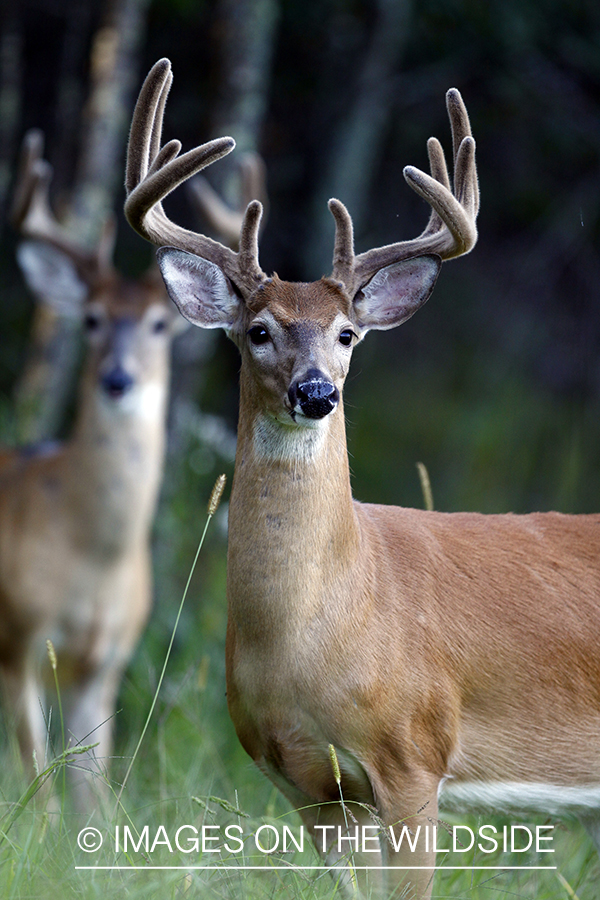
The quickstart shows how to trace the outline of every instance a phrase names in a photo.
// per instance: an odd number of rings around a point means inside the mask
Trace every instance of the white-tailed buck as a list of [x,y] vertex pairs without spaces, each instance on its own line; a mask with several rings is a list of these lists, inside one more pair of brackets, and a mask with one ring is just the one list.
[[151,601],[150,533],[163,467],[166,405],[169,385],[171,337],[182,320],[167,298],[158,272],[128,283],[111,266],[112,243],[108,234],[93,253],[83,249],[53,217],[47,199],[51,170],[42,158],[41,133],[32,131],[24,141],[22,170],[15,207],[16,223],[26,240],[18,249],[23,274],[39,302],[53,303],[82,316],[88,346],[79,387],[79,405],[71,438],[61,445],[3,452],[0,471],[0,671],[8,717],[15,724],[24,761],[31,773],[34,750],[39,768],[43,768],[48,735],[41,708],[45,677],[51,674],[45,639],[51,639],[58,655],[58,677],[65,710],[65,742],[71,745],[99,743],[92,758],[73,757],[80,771],[72,771],[77,806],[89,813],[94,778],[106,768],[110,754],[116,698],[124,669],[130,659],[148,615]]
[[407,824],[416,849],[381,838],[379,854],[354,852],[353,867],[381,865],[382,892],[429,898],[436,856],[424,829],[437,818],[439,800],[492,809],[577,813],[593,827],[600,801],[600,516],[447,514],[357,503],[351,493],[341,392],[353,349],[369,329],[387,329],[403,323],[428,299],[443,260],[468,252],[475,244],[478,188],[468,116],[457,90],[446,95],[454,147],[453,193],[439,142],[429,139],[431,176],[409,166],[404,178],[434,209],[421,236],[354,256],[351,218],[339,200],[329,201],[336,225],[332,275],[313,284],[287,283],[260,271],[256,238],[261,211],[259,203],[248,204],[238,253],[168,221],[160,201],[190,174],[232,150],[233,140],[224,137],[180,156],[177,140],[160,147],[162,114],[171,79],[170,64],[164,59],[153,68],[142,89],[132,124],[127,177],[126,215],[134,228],[155,244],[169,293],[186,318],[204,328],[224,327],[241,351],[241,394],[236,468],[229,513],[227,676],[228,705],[243,747],[300,811],[320,847],[327,834],[326,860],[332,864],[352,848],[324,825],[345,826],[329,752],[332,744],[339,760],[342,792],[359,824],[373,825],[363,804],[370,805],[397,840]]

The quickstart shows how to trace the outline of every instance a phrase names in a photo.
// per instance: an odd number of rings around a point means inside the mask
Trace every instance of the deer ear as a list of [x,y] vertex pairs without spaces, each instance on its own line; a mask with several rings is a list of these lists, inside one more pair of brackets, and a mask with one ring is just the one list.
[[158,263],[169,295],[183,316],[192,324],[205,328],[223,328],[227,330],[231,328],[239,315],[240,302],[230,281],[216,264],[188,252],[164,246],[157,251]]
[[354,314],[358,326],[364,329],[386,330],[401,324],[413,315],[428,299],[432,291],[441,267],[442,259],[436,255],[428,255],[400,261],[379,270],[373,277],[357,294],[354,299]]
[[83,281],[70,257],[57,248],[44,242],[31,240],[20,243],[17,248],[17,260],[22,273],[29,288],[39,301],[53,308],[57,313],[69,317],[79,317],[85,300],[89,291],[87,284]]

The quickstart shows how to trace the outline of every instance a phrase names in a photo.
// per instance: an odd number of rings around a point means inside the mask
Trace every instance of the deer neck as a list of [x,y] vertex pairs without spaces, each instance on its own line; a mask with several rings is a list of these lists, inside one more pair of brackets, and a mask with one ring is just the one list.
[[242,385],[235,473],[229,512],[228,594],[230,618],[241,634],[260,636],[261,640],[272,634],[290,633],[320,609],[342,573],[346,573],[356,559],[359,539],[358,526],[351,494],[344,416],[341,402],[335,412],[312,428],[281,424],[251,406]]
[[79,539],[87,544],[96,545],[100,552],[118,552],[146,540],[155,508],[164,458],[167,385],[159,382],[134,388],[131,395],[115,401],[105,396],[95,382],[84,381],[74,433],[66,449],[67,487],[71,501],[79,510],[78,522],[82,523]]

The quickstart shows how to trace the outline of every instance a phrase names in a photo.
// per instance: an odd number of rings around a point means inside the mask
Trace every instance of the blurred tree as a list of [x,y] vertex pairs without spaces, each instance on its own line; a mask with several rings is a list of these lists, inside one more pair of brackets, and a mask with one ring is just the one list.
[[82,111],[80,146],[71,201],[71,216],[78,231],[83,229],[90,233],[89,241],[97,240],[104,220],[113,213],[116,197],[123,182],[124,146],[130,123],[131,111],[139,80],[139,52],[144,36],[147,10],[150,0],[107,0],[101,24],[93,36],[90,58],[89,74],[90,84],[88,98]]
[[264,119],[269,105],[273,48],[279,16],[278,0],[216,0],[212,29],[217,49],[217,63],[214,81],[216,88],[211,107],[211,131],[213,136],[230,134],[236,139],[237,153],[255,152],[260,149]]
[[4,4],[0,13],[0,223],[4,220],[6,203],[11,177],[11,169],[15,151],[16,139],[20,119],[21,93],[22,32],[14,4]]
[[377,167],[385,132],[389,124],[391,101],[390,92],[393,76],[400,66],[403,52],[409,37],[412,14],[412,0],[376,0],[374,21],[366,48],[355,78],[354,96],[337,124],[337,132],[330,137],[331,151],[323,161],[323,171],[317,175],[322,181],[317,190],[310,239],[307,243],[306,264],[316,271],[326,272],[331,265],[331,253],[328,249],[331,239],[331,216],[325,202],[331,196],[342,199],[351,213],[356,233],[361,233],[372,187],[372,179]]

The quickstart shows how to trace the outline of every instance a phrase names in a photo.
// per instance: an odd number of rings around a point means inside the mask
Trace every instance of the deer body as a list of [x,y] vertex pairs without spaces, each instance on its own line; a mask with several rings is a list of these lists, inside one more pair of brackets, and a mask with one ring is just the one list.
[[[454,156],[454,191],[438,141],[428,141],[431,176],[408,166],[404,178],[434,208],[428,225],[418,238],[354,255],[351,218],[339,200],[329,201],[336,225],[333,275],[311,284],[291,284],[263,274],[258,263],[259,203],[248,204],[237,254],[168,220],[160,201],[182,181],[233,148],[227,137],[180,155],[176,140],[160,148],[162,116],[171,78],[169,62],[155,64],[142,88],[132,123],[128,164],[126,216],[137,231],[159,246],[158,260],[169,294],[186,318],[204,328],[223,327],[241,352],[238,444],[229,515],[227,665],[228,706],[242,745],[298,809],[326,860],[346,870],[347,887],[358,880],[386,895],[429,898],[437,856],[419,828],[436,822],[439,797],[460,806],[532,809],[580,814],[600,846],[600,517],[545,514],[491,516],[429,512],[356,503],[351,494],[342,395],[353,349],[370,328],[387,329],[403,323],[428,299],[443,260],[468,252],[475,244],[478,191],[468,116],[457,91],[447,92]],[[397,841],[380,837],[378,853],[354,851],[325,826],[349,827],[339,789],[357,822],[373,827],[370,806]],[[334,746],[341,770],[341,786],[336,782],[329,747]],[[415,837],[414,847],[398,841],[405,825]]]
[[[514,807],[529,784],[581,787],[580,811],[597,804],[600,772],[597,749],[600,738],[599,671],[595,650],[600,639],[599,586],[597,572],[588,574],[578,610],[565,611],[564,591],[586,563],[579,541],[597,549],[600,521],[546,514],[514,518],[434,513],[357,504],[354,512],[361,540],[341,573],[334,562],[318,586],[302,572],[312,545],[279,528],[277,554],[271,552],[272,528],[250,513],[259,564],[237,570],[236,558],[245,529],[235,528],[230,549],[229,703],[243,744],[258,763],[273,766],[314,799],[321,799],[302,752],[319,753],[332,800],[338,791],[325,762],[329,743],[353,755],[369,775],[370,794],[382,797],[381,777],[389,778],[394,767],[425,770],[436,777],[436,787],[466,804],[469,791],[483,803],[487,784],[501,808]],[[572,544],[571,560],[559,577],[547,558],[554,552],[565,555],[565,540]],[[551,796],[532,805],[543,811],[555,811],[563,804]],[[506,555],[517,546],[523,569],[506,564]],[[277,577],[277,559],[287,551],[288,576]],[[558,662],[569,669],[569,678],[556,683]],[[324,516],[320,498],[311,508],[314,515]],[[244,497],[260,504],[258,493],[243,491]],[[298,722],[307,719],[304,747]],[[529,714],[532,706],[539,710],[532,730]],[[305,502],[305,492],[297,491],[294,502]],[[290,586],[290,569],[298,574]],[[292,724],[286,736],[285,718]],[[563,748],[557,764],[557,745]]]
[[[67,698],[66,742],[100,743],[95,753],[104,766],[110,753],[116,695],[124,668],[130,658],[149,613],[151,598],[150,531],[160,484],[164,452],[166,403],[169,377],[169,322],[171,313],[157,286],[143,290],[128,285],[128,301],[113,299],[112,309],[96,294],[87,306],[98,316],[81,383],[78,414],[71,439],[48,452],[15,451],[0,473],[0,662],[12,717],[16,718],[23,756],[29,767],[34,748],[40,765],[44,759],[46,730],[38,702],[43,695],[42,665],[50,673],[45,640],[51,638],[57,651],[59,683]],[[89,789],[80,785],[77,794],[80,807],[89,803]],[[19,699],[24,693],[35,699],[27,705]],[[119,382],[127,376],[133,380],[126,387]]]
[[[270,444],[263,439],[266,399],[252,403],[253,367],[252,355],[243,348],[238,446],[229,515],[227,673],[229,710],[244,748],[299,809],[307,825],[345,824],[340,809],[335,817],[330,804],[340,797],[328,755],[332,743],[340,760],[344,800],[375,806],[386,826],[406,823],[413,829],[436,820],[439,801],[465,808],[525,809],[595,818],[600,804],[600,579],[600,516],[447,514],[357,503],[351,497],[342,403],[322,421],[324,433],[315,441],[315,426],[271,421]],[[386,860],[389,865],[435,865],[435,856],[423,849]],[[433,872],[414,875],[415,888],[425,893]],[[307,320],[287,325],[288,334],[311,328]],[[328,860],[339,858],[336,847],[333,836]],[[370,822],[349,803],[358,821]],[[275,299],[267,305],[270,314],[279,307]],[[305,346],[298,357],[307,366]],[[294,365],[280,376],[290,378]],[[359,864],[374,865],[370,856]]]

